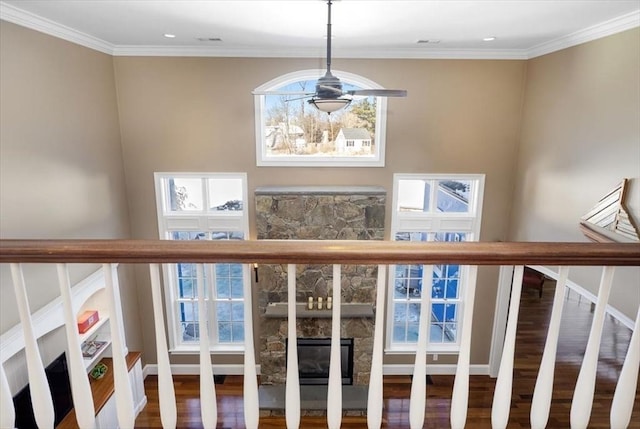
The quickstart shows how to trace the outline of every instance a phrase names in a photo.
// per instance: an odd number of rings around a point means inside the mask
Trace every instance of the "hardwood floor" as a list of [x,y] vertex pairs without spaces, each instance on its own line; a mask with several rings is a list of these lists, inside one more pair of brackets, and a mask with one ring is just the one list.
[[[541,299],[537,289],[523,289],[516,345],[512,402],[508,428],[529,428],[530,403],[544,344],[554,291],[554,282],[546,281]],[[586,345],[592,319],[591,304],[574,293],[570,293],[565,300],[550,417],[547,429],[565,429],[569,427],[569,417],[573,391]],[[615,386],[631,335],[629,329],[607,316],[603,332],[594,401],[589,428],[609,428],[609,411]],[[384,382],[384,428],[408,428],[410,376],[386,376]],[[223,384],[217,384],[219,428],[243,428],[242,376],[227,376]],[[467,428],[480,429],[491,427],[491,407],[495,380],[487,376],[471,376]],[[433,375],[433,384],[427,386],[427,399],[425,428],[448,428],[451,391],[454,377]],[[178,411],[178,428],[201,428],[198,376],[174,376]],[[149,376],[144,382],[149,403],[136,420],[136,428],[161,428],[158,406],[157,377]],[[366,428],[366,419],[362,417],[343,417],[342,429]],[[263,417],[260,421],[260,428],[285,428],[284,417]],[[326,428],[324,417],[302,417],[301,428]],[[637,390],[630,428],[640,429],[640,394]]]

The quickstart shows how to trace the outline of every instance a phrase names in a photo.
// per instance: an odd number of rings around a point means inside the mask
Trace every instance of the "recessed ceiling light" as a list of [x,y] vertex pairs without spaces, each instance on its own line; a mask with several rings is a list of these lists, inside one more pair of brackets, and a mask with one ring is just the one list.
[[491,37],[486,37],[481,40],[485,41],[492,41],[496,40],[496,37],[494,36],[489,36]]
[[175,38],[176,36],[175,34],[165,33],[164,36],[166,38]]

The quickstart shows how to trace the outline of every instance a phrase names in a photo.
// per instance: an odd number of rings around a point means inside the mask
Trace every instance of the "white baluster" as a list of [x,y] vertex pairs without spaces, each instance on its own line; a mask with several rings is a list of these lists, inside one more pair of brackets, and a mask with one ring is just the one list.
[[243,266],[244,274],[244,334],[245,342],[243,391],[244,399],[244,411],[245,427],[248,429],[257,429],[259,422],[259,406],[258,389],[256,369],[253,332],[252,303],[252,295],[250,266],[246,264]]
[[640,365],[640,307],[639,307],[634,326],[634,328],[627,353],[619,378],[612,403],[610,419],[611,429],[623,429],[628,427],[633,409]]
[[163,428],[175,428],[177,423],[177,408],[175,398],[175,391],[171,371],[168,350],[165,333],[165,323],[161,293],[160,278],[160,269],[158,264],[149,264],[150,274],[155,333],[157,357],[158,379],[158,387],[160,414],[161,421]]
[[56,265],[63,309],[68,349],[68,364],[73,401],[77,423],[80,428],[95,428],[95,412],[90,384],[87,376],[80,343],[80,336],[77,327],[76,311],[73,307],[71,292],[71,285],[68,272],[68,268],[66,264],[58,264]]
[[332,330],[330,354],[330,364],[327,401],[327,421],[329,429],[339,429],[341,425],[342,411],[342,380],[341,357],[341,266],[337,264],[333,264],[333,292],[332,323]]
[[558,280],[557,280],[551,316],[548,329],[547,337],[543,354],[534,391],[530,415],[530,420],[532,429],[544,429],[547,424],[552,396],[556,354],[561,322],[561,318],[564,302],[565,288],[569,271],[569,267],[560,267]]
[[5,428],[13,428],[15,424],[15,410],[10,390],[4,369],[4,367],[0,362],[0,427]]
[[29,382],[29,386],[35,419],[39,428],[52,428],[55,419],[52,399],[34,331],[31,316],[21,264],[11,263],[11,272],[17,304],[20,319],[24,337],[25,345],[25,353]]
[[517,326],[524,268],[523,266],[516,266],[514,271],[507,326],[500,367],[494,393],[491,418],[493,429],[503,429],[507,427],[511,402],[515,345]]
[[289,429],[297,429],[300,424],[300,393],[297,348],[297,334],[296,323],[297,319],[296,312],[296,264],[288,264],[288,319],[287,360],[287,370],[285,392],[285,401],[286,427]]
[[424,423],[426,396],[426,352],[431,314],[431,293],[433,273],[433,265],[425,265],[423,271],[423,285],[421,295],[421,301],[419,327],[418,337],[410,397],[409,411],[410,429],[418,429],[423,427]]
[[383,341],[385,318],[384,320],[386,292],[386,265],[378,265],[377,288],[376,306],[375,315],[374,338],[368,395],[367,416],[367,423],[368,429],[380,429],[382,422],[383,396]]
[[202,423],[204,428],[215,428],[217,424],[217,402],[212,367],[209,336],[207,324],[207,316],[205,296],[205,288],[204,269],[202,264],[197,264],[198,315],[199,328],[200,356],[200,395]]
[[606,307],[610,293],[614,272],[614,267],[608,266],[603,268],[600,286],[590,332],[583,360],[576,384],[572,401],[570,417],[571,428],[576,429],[587,428],[591,413],[593,399],[595,387],[595,381],[599,351]]
[[450,421],[452,429],[464,428],[466,423],[468,403],[469,384],[470,353],[473,313],[476,284],[477,270],[477,266],[470,266],[469,269],[467,286],[465,292],[462,324],[460,334],[460,347],[452,396],[450,415]]
[[118,422],[122,429],[134,428],[135,416],[133,396],[125,355],[125,350],[126,346],[122,337],[122,332],[121,327],[124,321],[118,316],[122,313],[118,310],[118,297],[114,275],[117,272],[111,264],[103,264],[103,269],[105,276],[105,285],[109,314],[110,314],[109,323],[112,342],[112,356],[114,384]]

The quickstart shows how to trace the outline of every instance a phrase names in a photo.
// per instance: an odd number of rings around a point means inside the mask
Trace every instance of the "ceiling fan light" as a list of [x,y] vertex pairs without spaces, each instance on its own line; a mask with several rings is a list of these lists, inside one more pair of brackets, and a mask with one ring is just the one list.
[[307,102],[322,112],[331,113],[346,107],[350,104],[352,100],[347,98],[325,99],[313,98]]

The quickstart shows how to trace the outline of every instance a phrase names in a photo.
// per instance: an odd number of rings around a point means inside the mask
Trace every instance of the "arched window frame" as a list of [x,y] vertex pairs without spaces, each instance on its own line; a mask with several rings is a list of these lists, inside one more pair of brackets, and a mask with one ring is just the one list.
[[[387,103],[386,97],[376,97],[376,122],[374,143],[376,150],[373,156],[352,155],[348,154],[337,156],[326,157],[305,155],[269,156],[266,151],[264,130],[265,116],[265,95],[259,94],[268,91],[273,91],[286,85],[303,80],[317,80],[325,74],[327,70],[319,69],[309,69],[289,73],[273,79],[257,87],[254,92],[255,115],[256,155],[256,166],[293,167],[316,167],[320,166],[339,167],[384,167],[385,157]],[[338,77],[342,82],[354,85],[364,89],[383,89],[383,87],[375,82],[360,75],[338,70],[332,70],[332,74]]]

